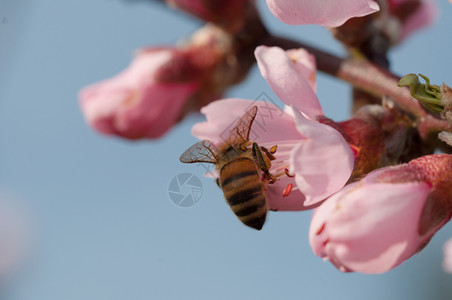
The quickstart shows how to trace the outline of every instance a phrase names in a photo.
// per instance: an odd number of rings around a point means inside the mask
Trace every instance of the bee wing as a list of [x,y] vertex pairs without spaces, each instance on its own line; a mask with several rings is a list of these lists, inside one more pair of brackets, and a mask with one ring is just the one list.
[[250,130],[253,122],[256,116],[258,110],[257,106],[252,106],[237,122],[235,127],[230,131],[229,141],[233,141],[232,142],[241,144],[247,142],[249,139]]
[[215,145],[211,142],[207,140],[202,141],[197,143],[193,145],[184,152],[180,157],[180,161],[184,163],[206,162],[207,163],[216,163],[217,161],[215,155],[217,152]]

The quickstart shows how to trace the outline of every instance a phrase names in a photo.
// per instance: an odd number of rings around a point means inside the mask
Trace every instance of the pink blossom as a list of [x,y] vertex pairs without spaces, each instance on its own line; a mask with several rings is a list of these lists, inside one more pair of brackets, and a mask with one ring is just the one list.
[[88,123],[102,134],[116,135],[130,139],[149,138],[156,138],[163,134],[177,122],[184,106],[197,87],[197,82],[193,80],[174,81],[162,79],[165,70],[180,54],[179,50],[168,48],[159,48],[140,51],[128,68],[113,78],[94,84],[83,89],[80,93],[80,105]]
[[451,215],[450,198],[451,188],[446,185],[447,175],[451,170],[452,156],[444,155],[433,155],[414,160],[407,164],[382,169],[372,172],[360,181],[349,185],[329,198],[314,212],[310,229],[310,243],[315,255],[326,258],[341,271],[356,271],[364,273],[382,273],[394,268],[419,251],[426,245],[436,231],[449,220]]
[[[258,47],[256,55],[261,72],[276,93],[284,103],[288,105],[283,111],[271,103],[240,99],[227,99],[214,102],[201,109],[202,113],[206,115],[207,122],[199,123],[194,126],[192,130],[193,135],[200,139],[207,139],[218,145],[224,142],[237,119],[241,117],[247,109],[253,105],[258,105],[258,113],[251,130],[251,139],[260,145],[269,148],[278,144],[278,149],[275,154],[276,160],[272,162],[271,174],[284,174],[285,167],[296,177],[292,178],[285,175],[279,176],[279,180],[269,185],[268,198],[271,210],[301,210],[318,203],[344,186],[353,170],[353,154],[349,146],[339,132],[329,126],[320,123],[314,120],[315,115],[323,113],[311,85],[314,84],[311,72],[305,72],[304,60],[308,69],[310,65],[311,59],[292,61],[286,52],[278,48]],[[289,182],[297,185],[297,190],[293,191],[288,197],[282,197],[282,192]],[[288,82],[285,87],[280,87],[284,82]],[[289,56],[295,53],[289,51]],[[307,73],[309,78],[304,77]]]
[[329,0],[319,0],[315,1],[303,0],[267,0],[267,4],[270,10],[277,18],[283,22],[291,25],[314,24],[330,27],[337,27],[343,25],[349,18],[366,16],[379,10],[379,6],[375,1],[367,0],[347,0],[343,1]]

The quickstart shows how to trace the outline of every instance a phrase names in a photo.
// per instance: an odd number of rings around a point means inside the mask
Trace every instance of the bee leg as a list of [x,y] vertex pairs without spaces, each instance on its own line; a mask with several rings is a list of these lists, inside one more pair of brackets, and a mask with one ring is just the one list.
[[257,144],[258,143],[253,143],[252,148],[252,153],[260,169],[265,172],[266,170],[267,172],[271,165],[271,163],[267,160],[269,159],[265,160],[265,159],[260,148]]
[[270,183],[274,183],[277,179],[269,173],[269,169],[271,166],[270,158],[263,155],[262,152],[261,148],[254,142],[252,146],[252,153],[259,167],[264,173],[266,177],[270,180]]
[[270,151],[266,148],[262,146],[260,147],[261,149],[267,156],[270,160],[275,160],[276,158],[271,151]]
[[241,144],[240,146],[241,150],[246,151],[248,150],[248,146],[250,145],[250,141],[248,141],[246,142]]
[[290,174],[288,169],[286,168],[285,167],[285,172],[286,176],[287,176],[291,178],[295,177],[295,174]]

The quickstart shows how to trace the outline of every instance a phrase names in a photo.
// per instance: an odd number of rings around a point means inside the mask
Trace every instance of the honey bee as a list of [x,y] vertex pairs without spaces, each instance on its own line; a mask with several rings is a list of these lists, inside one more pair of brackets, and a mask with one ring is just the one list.
[[269,172],[271,165],[271,161],[276,158],[272,155],[276,150],[276,146],[272,147],[269,152],[265,147],[261,147],[255,142],[249,140],[250,130],[258,110],[257,106],[253,106],[238,120],[234,128],[230,131],[228,139],[221,145],[217,148],[211,141],[204,140],[193,145],[184,152],[180,157],[180,161],[184,163],[193,163],[198,162],[213,163],[218,173],[217,183],[222,190],[225,198],[231,209],[241,222],[248,226],[258,230],[262,228],[266,219],[268,208],[266,195],[267,185],[276,179]]

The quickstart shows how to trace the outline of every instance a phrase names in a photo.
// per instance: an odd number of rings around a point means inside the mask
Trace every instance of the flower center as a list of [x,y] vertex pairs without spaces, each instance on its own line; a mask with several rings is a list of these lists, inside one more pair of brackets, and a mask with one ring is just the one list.
[[[290,140],[286,141],[281,141],[275,144],[263,143],[259,145],[265,149],[264,152],[268,151],[267,155],[271,162],[271,166],[269,170],[270,177],[268,183],[273,184],[282,177],[285,176],[292,178],[295,176],[289,172],[289,162],[290,154],[295,146],[301,142],[298,140]],[[293,183],[289,183],[283,190],[282,193],[283,197],[289,196],[292,191],[298,189],[298,187],[293,187]]]

